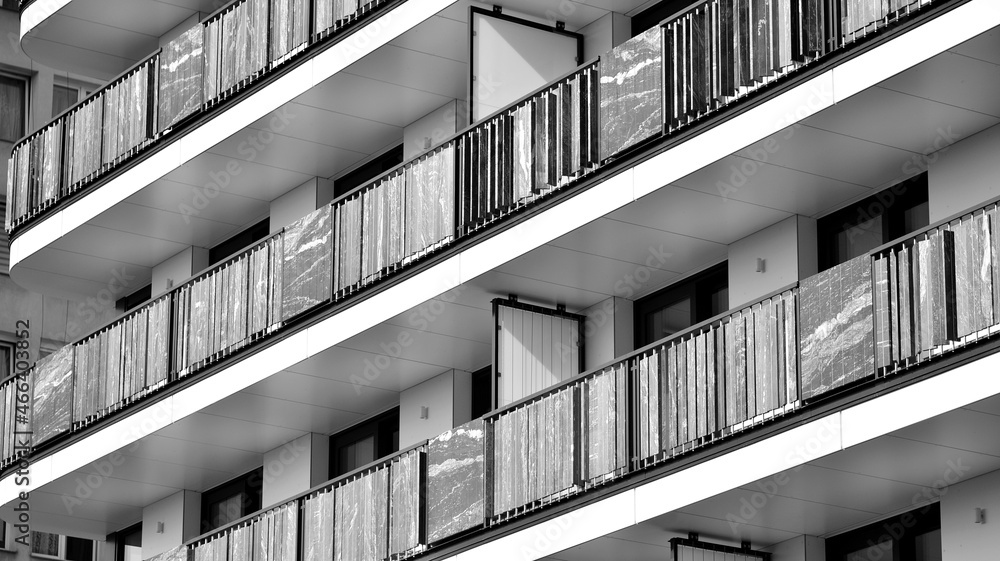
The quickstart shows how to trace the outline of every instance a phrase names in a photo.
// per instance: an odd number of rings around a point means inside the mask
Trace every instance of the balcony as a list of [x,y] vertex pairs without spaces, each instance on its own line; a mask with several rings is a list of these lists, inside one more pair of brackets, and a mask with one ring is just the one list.
[[297,14],[313,13],[291,1],[239,0],[181,34],[167,45],[139,61],[89,97],[14,146],[11,162],[13,171],[8,188],[12,208],[5,227],[13,235],[33,217],[64,200],[136,156],[186,120],[221,103],[255,83],[306,48],[336,35],[385,9],[389,2],[365,2],[349,12],[341,0],[319,0],[315,7],[315,33],[311,19]]
[[[249,540],[260,531],[278,559],[403,559],[427,554],[438,559],[498,537],[513,522],[545,513],[593,495],[603,498],[647,482],[713,456],[710,451],[799,428],[830,412],[830,404],[857,403],[852,394],[884,395],[898,390],[917,375],[922,381],[961,362],[995,352],[995,336],[1000,330],[1000,310],[991,298],[1000,283],[993,260],[1000,236],[995,226],[1000,207],[994,202],[926,228],[855,259],[550,388],[274,506],[205,535],[157,558],[161,561],[178,558],[242,561],[249,558]],[[801,462],[827,455],[811,450]],[[864,442],[868,436],[844,435]],[[990,470],[979,463],[976,474]]]
[[[269,10],[272,3],[232,4],[192,28],[29,137],[15,148],[17,171],[11,179],[12,218],[19,224],[31,216],[11,242],[13,276],[46,292],[80,300],[96,296],[107,282],[106,272],[126,265],[144,283],[153,267],[188,245],[216,245],[247,225],[245,221],[267,215],[269,202],[309,178],[339,174],[396,142],[404,127],[459,95],[463,50],[456,47],[465,29],[462,10],[446,1],[434,4],[363,3],[354,12],[331,13],[317,24],[310,19],[279,20],[278,1],[270,25],[289,27],[287,41],[258,26],[275,44],[254,41],[266,51],[252,68],[229,63],[251,53],[209,52],[212,43],[225,39],[211,30]],[[434,85],[412,72],[388,79],[383,73],[394,55],[413,67],[440,77]],[[222,172],[228,179],[217,192],[202,189]],[[62,267],[84,253],[91,257],[83,267]],[[97,238],[118,229],[114,249]],[[211,54],[219,59],[201,72],[205,56]],[[244,173],[235,181],[226,167]],[[333,0],[316,5],[333,10]],[[380,95],[356,95],[369,88]],[[108,107],[127,97],[131,102]],[[379,60],[364,57],[377,51]]]
[[[249,224],[247,218],[267,215],[267,201],[316,175],[327,177],[342,172],[392,142],[398,129],[372,125],[386,106],[394,108],[390,125],[406,124],[436,107],[446,98],[465,97],[461,65],[443,60],[463,61],[462,49],[440,48],[434,38],[446,36],[458,39],[466,26],[460,25],[462,6],[457,4],[393,41],[391,47],[377,51],[379,59],[359,62],[300,96],[287,93],[303,85],[284,72],[309,62],[329,41],[307,48],[306,52],[250,81],[250,90],[259,87],[272,91],[268,76],[282,75],[287,87],[275,88],[274,95],[287,95],[293,102],[263,107],[240,94],[214,106],[207,97],[203,107],[165,132],[146,116],[149,133],[119,140],[119,131],[103,132],[92,139],[111,137],[120,149],[129,150],[124,156],[115,152],[58,156],[56,137],[70,132],[53,126],[47,146],[41,130],[32,141],[36,147],[18,147],[29,156],[12,182],[12,276],[18,283],[31,284],[45,292],[78,299],[94,296],[107,286],[107,271],[128,267],[142,283],[150,278],[152,267],[189,246],[212,246]],[[703,108],[685,106],[686,98],[680,96],[670,123],[664,122],[662,138],[678,138],[673,132],[683,114],[718,113],[715,106],[755,97],[752,93],[762,88],[773,92],[783,75],[811,66],[799,60],[804,54],[788,52],[780,70],[749,78],[754,84],[724,84],[735,88],[731,95],[708,91],[708,96],[720,96]],[[387,79],[376,67],[393,56],[406,61],[397,73],[404,91],[378,86]],[[276,139],[265,151],[252,150],[253,159],[246,157],[247,140],[255,142],[262,137]],[[227,181],[215,179],[233,161],[245,174]],[[421,75],[441,73],[449,78],[430,82],[403,70],[420,67]],[[45,174],[63,160],[76,162],[68,174]],[[376,101],[373,95],[351,95],[364,86],[380,93]],[[98,117],[95,109],[81,110],[81,119]],[[149,92],[171,89],[161,75],[160,84]],[[288,125],[279,118],[288,113],[297,117]],[[271,122],[284,128],[274,136]],[[820,59],[832,63],[836,58],[832,53]],[[106,243],[111,229],[117,243]],[[234,134],[245,125],[247,134]],[[200,130],[197,140],[188,133]],[[439,62],[427,67],[427,58]],[[748,66],[748,72],[764,72]]]
[[[451,258],[452,247],[466,247],[514,224],[522,216],[535,214],[563,196],[585,187],[589,179],[630,164],[629,157],[643,156],[642,145],[613,159],[604,157],[600,166],[579,166],[579,177],[556,175],[557,183],[547,183],[550,159],[532,164],[539,182],[529,192],[517,191],[513,172],[503,182],[462,163],[483,161],[478,154],[490,155],[488,139],[503,138],[504,127],[515,132],[526,107],[550,107],[552,98],[576,93],[571,83],[583,84],[622,49],[553,84],[445,143],[434,151],[406,164],[270,238],[151,301],[137,312],[100,329],[35,369],[35,388],[57,388],[53,393],[36,393],[35,458],[51,455],[96,430],[122,418],[176,394],[171,393],[209,379],[219,370],[238,363],[264,349],[276,347],[288,337],[317,326],[317,320],[346,310],[362,301]],[[592,129],[575,124],[587,121],[587,111],[580,111],[580,119],[555,130],[574,138],[593,138]],[[479,283],[478,289],[510,290],[511,284],[492,279]],[[236,320],[232,327],[223,317],[208,314],[210,300]],[[317,363],[323,363],[322,346],[311,350]],[[640,203],[627,210],[635,217],[643,211]],[[559,123],[562,113],[554,110],[547,117]],[[324,343],[321,329],[311,341]],[[764,408],[762,412],[773,417],[781,412]],[[174,319],[165,330],[164,313]],[[627,130],[617,139],[636,137]],[[680,440],[681,451],[694,444]],[[784,407],[789,406],[787,377]],[[598,111],[622,111],[607,105]],[[70,377],[74,385],[57,383]],[[509,510],[525,510],[518,503]],[[560,137],[547,140],[558,146]],[[677,272],[697,267],[696,262]],[[543,119],[544,130],[553,128]],[[436,211],[457,208],[454,213]],[[883,166],[896,167],[897,160]]]

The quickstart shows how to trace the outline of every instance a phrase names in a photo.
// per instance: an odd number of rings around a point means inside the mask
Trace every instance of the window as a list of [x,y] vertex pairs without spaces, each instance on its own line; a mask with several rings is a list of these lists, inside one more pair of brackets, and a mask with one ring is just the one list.
[[52,117],[56,117],[63,112],[89,96],[97,86],[75,79],[60,75],[55,75],[56,82],[53,87],[52,104]]
[[720,264],[635,302],[634,313],[634,331],[636,348],[640,348],[678,332],[727,311],[729,306],[728,287],[728,267],[726,262]]
[[116,561],[142,561],[142,522],[115,533],[115,545]]
[[634,37],[644,32],[689,6],[695,3],[695,0],[661,0],[631,18],[631,34]]
[[877,247],[927,226],[929,221],[927,174],[925,173],[914,178],[897,184],[818,220],[817,225],[819,270],[824,270],[867,253]]
[[0,8],[17,11],[19,8],[19,4],[20,0],[2,0],[2,3],[0,3]]
[[202,518],[201,522],[202,532],[209,532],[261,509],[262,505],[263,466],[203,493],[202,498]]
[[25,119],[27,112],[27,79],[15,75],[0,73],[0,141],[15,142],[25,135]]
[[403,145],[402,144],[379,155],[355,169],[334,180],[335,197],[340,197],[355,188],[375,178],[392,169],[403,162]]
[[940,504],[933,504],[827,539],[826,544],[826,561],[867,561],[873,559],[884,561],[940,561],[942,557],[940,525]]
[[61,536],[58,534],[35,531],[31,531],[31,553],[37,555],[42,555],[57,558],[62,558],[61,553]]
[[15,347],[10,343],[4,341],[0,341],[0,381],[6,380],[9,377],[14,374],[14,365]]
[[152,285],[150,284],[116,301],[116,310],[123,312],[128,312],[151,299],[151,291]]
[[493,409],[492,404],[492,366],[487,366],[471,374],[471,387],[472,391],[471,404],[471,418],[476,419],[488,413]]
[[65,536],[65,558],[69,561],[94,561],[94,549],[95,543],[91,540],[69,536]]
[[[94,561],[94,555],[95,541],[47,532],[31,531],[31,554],[35,557],[47,557],[69,561]],[[134,561],[142,561],[138,557]]]
[[261,221],[213,247],[209,251],[209,266],[219,263],[235,253],[268,236],[270,232],[270,222],[268,217]]
[[67,109],[75,104],[79,99],[79,90],[71,87],[55,84],[53,89],[52,104],[52,116],[54,117],[60,114]]
[[0,520],[0,550],[8,550],[7,544],[6,533],[7,527],[4,521]]
[[330,478],[338,477],[393,453],[399,449],[399,407],[372,418],[330,437]]

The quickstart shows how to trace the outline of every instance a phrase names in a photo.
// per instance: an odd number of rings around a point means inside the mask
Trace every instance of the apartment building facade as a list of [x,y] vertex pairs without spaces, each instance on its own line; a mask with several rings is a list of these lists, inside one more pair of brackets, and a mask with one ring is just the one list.
[[115,315],[37,360],[31,325],[14,326],[10,379],[3,383],[1,509],[10,538],[28,530],[91,540],[100,560],[280,561],[418,559],[985,559],[998,548],[991,521],[1000,475],[994,346],[1000,321],[1000,242],[991,150],[999,145],[1000,7],[988,0],[839,0],[577,1],[319,0],[36,0],[19,5],[19,48],[36,64],[103,83],[11,144],[5,219],[12,282],[45,296],[83,303],[129,278]]

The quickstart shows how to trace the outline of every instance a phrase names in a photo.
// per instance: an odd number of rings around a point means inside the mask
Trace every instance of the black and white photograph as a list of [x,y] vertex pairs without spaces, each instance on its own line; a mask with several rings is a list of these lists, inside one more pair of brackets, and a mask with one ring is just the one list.
[[0,561],[992,561],[1000,550],[1000,0],[0,0],[0,296]]

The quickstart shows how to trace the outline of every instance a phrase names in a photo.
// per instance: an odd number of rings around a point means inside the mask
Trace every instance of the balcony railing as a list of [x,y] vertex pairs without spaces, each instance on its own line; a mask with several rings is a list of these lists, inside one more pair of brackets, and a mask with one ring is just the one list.
[[[340,302],[531,204],[570,187],[600,168],[604,160],[661,134],[665,128],[642,125],[662,120],[662,29],[674,24],[675,19],[630,41],[431,150],[195,277],[36,365],[32,372],[34,453],[48,448],[54,440],[76,431],[288,328],[304,315],[333,302]],[[704,419],[685,417],[685,425],[658,425],[653,436],[646,435],[643,446],[680,447],[758,420],[837,385],[875,370],[863,357],[875,357],[864,349],[857,355],[843,355],[860,331],[847,331],[840,340],[803,336],[801,367],[796,370],[789,333],[810,333],[815,326],[807,322],[824,304],[818,287],[845,286],[862,276],[865,269],[836,269],[804,283],[801,292],[763,303],[705,331],[684,347],[647,351],[645,385],[684,387],[690,399],[709,408],[704,392],[725,387],[729,376],[746,376],[753,398],[723,417],[721,407],[741,403],[744,395],[725,396]],[[579,392],[581,403],[621,401],[618,376],[632,376],[620,373],[597,375]],[[767,364],[766,380],[778,380],[778,387],[763,393],[748,358],[739,354],[777,332],[787,337],[753,358]],[[580,477],[592,482],[627,468],[634,459],[631,451],[626,458],[597,455]],[[703,377],[698,358],[722,360],[709,351],[709,343],[728,360],[722,381]],[[625,437],[624,432],[593,437],[596,448]],[[151,66],[142,63],[115,84],[123,84]],[[526,496],[500,504],[517,511]],[[11,423],[1,435],[5,444],[14,440]],[[225,18],[244,4],[235,4],[215,17]],[[0,458],[5,467],[16,461],[17,453]],[[682,408],[676,397],[670,402],[677,416]],[[506,420],[489,421],[507,431]],[[591,418],[587,408],[577,418]]]
[[[194,550],[195,558],[216,561],[249,561],[248,553],[234,545],[246,528],[278,524],[295,527],[288,512],[301,511],[300,534],[291,540],[283,532],[257,533],[278,560],[294,561],[296,543],[302,543],[304,560],[338,559],[393,560],[417,555],[455,538],[478,532],[659,464],[663,464],[794,411],[806,410],[832,395],[953,351],[1000,331],[1000,315],[995,315],[992,297],[1000,285],[993,261],[1000,235],[996,225],[1000,212],[997,202],[929,228],[677,334],[391,456],[270,509],[202,537],[165,556]],[[896,354],[896,341],[909,341]],[[907,291],[907,283],[923,285]]]
[[14,146],[8,176],[6,230],[12,235],[76,193],[94,185],[116,169],[145,152],[148,147],[172,137],[196,115],[213,109],[273,72],[308,47],[327,40],[362,19],[388,6],[391,0],[235,0],[130,69]]
[[[462,198],[461,217],[473,228],[491,213],[514,209],[517,202],[577,177],[609,157],[652,136],[670,132],[714,112],[838,48],[878,30],[929,4],[931,0],[783,0],[769,3],[713,0],[693,5],[689,10],[632,41],[632,49],[612,52],[605,59],[600,88],[597,69],[509,110],[512,114],[494,116],[493,125],[457,142],[457,157],[468,180],[478,182],[472,198]],[[235,0],[64,114],[15,145],[10,160],[5,228],[13,236],[74,194],[79,193],[185,125],[192,116],[222,104],[299,53],[388,4],[388,0]],[[548,113],[579,112],[580,144],[570,147],[552,143],[561,129],[535,130],[540,115],[551,124],[559,122]],[[611,122],[598,119],[602,111],[633,111],[630,119]],[[514,135],[510,152],[492,151],[503,135]],[[621,81],[625,68],[635,74]],[[522,159],[530,151],[538,151],[537,157]],[[532,161],[530,170],[520,164]]]

